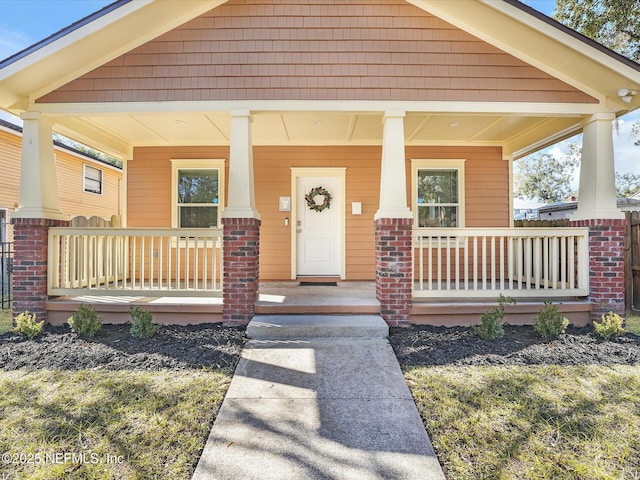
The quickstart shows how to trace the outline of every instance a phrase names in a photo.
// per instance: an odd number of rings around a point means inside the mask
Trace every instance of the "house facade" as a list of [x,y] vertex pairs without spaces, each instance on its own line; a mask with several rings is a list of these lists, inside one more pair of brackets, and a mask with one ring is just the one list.
[[[0,64],[0,107],[21,114],[32,146],[23,150],[22,163],[33,168],[47,193],[38,199],[23,187],[20,207],[14,215],[16,226],[48,243],[47,265],[39,273],[47,279],[39,300],[28,294],[14,308],[77,291],[222,296],[224,322],[244,325],[254,315],[260,280],[330,279],[375,281],[381,315],[391,324],[407,324],[415,299],[495,298],[500,293],[539,298],[589,298],[597,308],[624,309],[623,246],[624,217],[615,205],[612,120],[638,106],[639,96],[618,94],[622,88],[635,92],[640,84],[640,66],[593,43],[514,0],[497,1],[379,0],[366,1],[218,0],[173,2],[121,0]],[[60,195],[46,174],[51,162],[50,132],[53,124],[58,131],[125,160],[124,231],[92,232],[68,231],[56,203]],[[513,229],[512,164],[518,158],[581,131],[584,135],[579,204],[570,230]],[[84,241],[100,254],[88,267],[94,276],[80,278],[65,264]]]

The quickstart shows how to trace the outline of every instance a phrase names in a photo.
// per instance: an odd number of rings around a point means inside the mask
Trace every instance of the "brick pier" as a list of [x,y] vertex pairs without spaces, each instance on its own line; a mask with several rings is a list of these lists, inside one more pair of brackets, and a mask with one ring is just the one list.
[[405,218],[382,218],[375,221],[376,283],[376,296],[381,306],[381,315],[390,326],[409,326],[409,314],[412,302],[412,230],[413,220]]

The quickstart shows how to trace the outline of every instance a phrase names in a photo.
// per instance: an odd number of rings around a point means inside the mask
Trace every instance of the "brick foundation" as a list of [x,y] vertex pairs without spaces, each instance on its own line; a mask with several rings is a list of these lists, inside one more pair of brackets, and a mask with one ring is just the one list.
[[409,314],[412,302],[412,228],[413,220],[404,218],[384,218],[376,220],[375,224],[376,254],[376,296],[381,306],[380,314],[390,326],[409,326]]
[[14,226],[13,292],[13,315],[15,316],[26,310],[37,315],[38,320],[46,320],[47,283],[48,231],[50,227],[69,226],[69,221],[42,219],[14,218],[12,222]]
[[223,253],[224,271],[223,294],[223,321],[225,325],[243,326],[248,324],[255,314],[255,303],[258,298],[259,276],[259,248],[260,220],[253,218],[223,218]]
[[597,219],[595,220],[582,220],[570,222],[571,226],[589,228],[589,299],[592,304],[592,320],[600,320],[602,313],[612,311],[621,315],[625,315],[624,244],[624,240],[626,219]]

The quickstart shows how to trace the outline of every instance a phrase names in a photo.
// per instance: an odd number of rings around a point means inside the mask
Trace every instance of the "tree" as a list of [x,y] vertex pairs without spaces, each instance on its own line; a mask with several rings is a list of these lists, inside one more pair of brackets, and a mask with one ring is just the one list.
[[102,161],[122,169],[122,161],[116,158],[104,153],[64,136],[54,132],[53,137],[54,142],[58,143],[87,156],[94,159]]
[[613,50],[635,61],[640,61],[640,0],[556,0],[556,10],[554,16],[556,20]]
[[[640,0],[556,0],[556,7],[554,18],[561,23],[575,30],[620,54],[640,63]],[[631,139],[635,141],[635,145],[640,146],[640,120],[633,123]]]
[[616,190],[619,197],[627,197],[631,196],[640,190],[640,174],[636,174],[629,172],[623,174],[616,172]]
[[570,144],[568,151],[557,156],[547,153],[540,153],[518,160],[515,164],[514,170],[515,190],[516,196],[539,200],[546,203],[553,203],[567,200],[569,196],[574,194],[571,182],[579,165],[579,144]]

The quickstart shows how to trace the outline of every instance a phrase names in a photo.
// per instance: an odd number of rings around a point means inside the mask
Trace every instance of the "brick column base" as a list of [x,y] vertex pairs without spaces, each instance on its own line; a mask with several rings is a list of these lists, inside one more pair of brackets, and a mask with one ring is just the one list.
[[569,222],[571,226],[582,227],[589,227],[589,299],[592,304],[592,320],[600,320],[602,314],[610,311],[625,316],[624,244],[626,219],[596,219],[594,220],[581,220]]
[[381,306],[380,314],[389,326],[409,326],[409,313],[412,302],[412,228],[413,220],[405,218],[383,218],[375,221],[376,255],[376,296]]
[[223,255],[224,269],[223,292],[223,321],[225,325],[243,326],[248,324],[255,314],[255,303],[258,299],[259,275],[259,248],[260,220],[253,218],[223,218]]
[[38,320],[46,320],[46,310],[48,274],[47,268],[48,248],[48,231],[50,227],[69,226],[69,222],[60,220],[21,218],[14,218],[12,222],[14,226],[13,294],[12,315],[16,316],[26,310],[37,315]]

